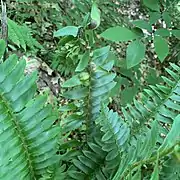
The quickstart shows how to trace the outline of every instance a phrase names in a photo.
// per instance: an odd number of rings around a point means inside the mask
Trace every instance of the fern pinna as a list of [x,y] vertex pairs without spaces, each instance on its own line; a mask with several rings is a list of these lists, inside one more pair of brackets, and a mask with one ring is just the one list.
[[29,180],[36,179],[46,172],[47,168],[56,162],[57,140],[59,132],[59,127],[53,123],[57,120],[57,115],[50,105],[46,104],[46,96],[35,96],[37,73],[26,76],[24,76],[25,60],[18,61],[17,55],[11,55],[5,62],[0,65],[0,179],[4,180],[19,179],[17,180],[31,179]]

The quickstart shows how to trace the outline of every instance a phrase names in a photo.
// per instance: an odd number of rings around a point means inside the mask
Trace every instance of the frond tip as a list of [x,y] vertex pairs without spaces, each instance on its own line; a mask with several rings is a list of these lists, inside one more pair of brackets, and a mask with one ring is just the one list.
[[53,164],[55,161],[57,138],[59,132],[59,128],[55,125],[53,125],[57,118],[56,113],[53,113],[51,105],[45,105],[46,100],[45,96],[34,97],[36,90],[36,86],[35,82],[37,78],[36,72],[28,76],[24,77],[25,60],[18,61],[17,56],[13,55],[0,65],[0,180],[10,180],[15,178],[20,180],[29,179],[35,179],[45,171],[48,166]]

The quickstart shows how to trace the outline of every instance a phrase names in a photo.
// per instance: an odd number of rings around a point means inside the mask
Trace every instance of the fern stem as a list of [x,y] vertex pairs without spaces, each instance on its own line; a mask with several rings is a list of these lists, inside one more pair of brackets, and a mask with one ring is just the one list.
[[[92,132],[91,125],[92,122],[91,121],[92,114],[91,113],[91,103],[90,105],[91,101],[90,103],[91,95],[91,83],[92,83],[91,81],[92,71],[91,67],[88,68],[89,78],[89,90],[87,104],[87,111],[86,126],[86,135],[87,143],[90,139],[91,141],[90,134]],[[90,64],[91,62],[91,57],[89,63]]]

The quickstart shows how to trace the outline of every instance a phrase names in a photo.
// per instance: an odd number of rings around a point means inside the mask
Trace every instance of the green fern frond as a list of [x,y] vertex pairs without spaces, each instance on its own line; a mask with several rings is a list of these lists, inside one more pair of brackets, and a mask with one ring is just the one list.
[[60,161],[58,162],[57,163],[53,165],[48,168],[46,173],[43,174],[43,178],[42,176],[39,180],[71,180],[69,179],[68,179],[68,175],[66,171],[66,166],[64,163],[63,165],[61,161]]
[[[100,112],[102,102],[108,102],[109,94],[110,90],[115,86],[114,77],[115,79],[116,74],[112,73],[111,70],[113,66],[114,62],[113,60],[109,61],[106,61],[109,53],[109,47],[104,47],[93,52],[94,54],[91,61],[89,66],[87,72],[79,73],[79,74],[72,77],[71,79],[64,83],[63,87],[71,87],[73,88],[62,95],[66,98],[74,100],[79,100],[83,99],[83,103],[82,107],[84,112],[80,115],[82,120],[85,122],[87,130],[87,134],[89,134],[93,132],[91,128],[95,127],[92,125],[98,116]],[[75,87],[72,87],[72,83],[73,85]]]
[[[116,180],[124,178],[129,174],[134,174],[134,171],[137,172],[137,167],[147,163],[153,163],[156,159],[156,154],[158,149],[161,158],[171,153],[173,147],[178,139],[179,135],[179,131],[176,130],[179,126],[179,118],[180,106],[179,102],[180,96],[180,67],[174,64],[170,64],[171,68],[166,69],[170,76],[170,78],[163,77],[165,83],[162,85],[150,86],[151,89],[146,89],[145,93],[141,94],[141,102],[137,100],[134,100],[134,105],[129,105],[127,110],[123,109],[123,113],[126,121],[130,126],[131,136],[127,150],[123,152],[121,163],[117,172],[113,180]],[[165,141],[161,136],[162,132],[166,137]],[[159,149],[159,145],[157,144],[162,144]],[[173,125],[171,129],[172,123]]]
[[[170,77],[169,78],[165,77],[162,77],[164,81],[164,84],[154,86],[150,86],[150,88],[144,90],[144,93],[140,94],[140,98],[138,100],[134,99],[134,103],[133,105],[129,105],[128,104],[127,109],[123,108],[122,111],[124,115],[125,119],[130,125],[132,129],[134,135],[138,134],[147,130],[147,126],[143,126],[146,124],[151,124],[152,120],[156,120],[160,122],[161,123],[166,123],[171,125],[173,123],[173,119],[177,116],[180,111],[180,103],[179,105],[180,99],[180,67],[176,65],[171,63],[171,69],[166,68],[166,70]],[[161,131],[163,134],[167,134],[167,130],[161,127]]]
[[117,112],[113,112],[113,110],[110,110],[103,105],[102,110],[101,108],[101,113],[100,117],[96,120],[96,123],[100,125],[101,129],[101,130],[104,134],[102,138],[102,142],[104,143],[102,147],[102,149],[108,153],[106,157],[107,164],[107,168],[113,170],[118,166],[121,160],[121,156],[123,151],[124,151],[126,146],[125,144],[128,140],[130,136],[130,130],[128,127],[118,115]]
[[56,162],[56,154],[57,138],[59,131],[59,126],[53,125],[57,118],[57,114],[52,109],[51,105],[45,105],[46,101],[46,96],[40,96],[34,97],[36,90],[36,86],[35,82],[37,78],[37,73],[34,73],[28,76],[24,76],[25,60],[18,61],[18,59],[15,55],[11,55],[5,62],[0,65],[0,179],[5,180],[10,180],[15,178],[20,180],[29,179],[35,179],[44,173],[49,166]]
[[22,47],[26,52],[26,48],[28,47],[33,50],[36,48],[41,48],[39,49],[43,48],[31,35],[30,28],[29,30],[27,26],[21,26],[17,24],[13,21],[9,19],[8,20],[8,37],[10,41],[11,41],[19,47]]
[[158,137],[158,126],[157,121],[154,121],[152,127],[152,129],[148,130],[147,134],[143,134],[137,139],[133,139],[133,144],[131,140],[131,144],[126,146],[126,150],[122,152],[121,160],[119,166],[119,170],[118,168],[117,172],[113,178],[113,180],[116,180],[126,178],[126,177],[129,173],[130,175],[135,173],[134,172],[138,171],[137,167],[141,166],[149,161],[150,158],[155,151],[156,149],[156,145]]
[[[78,156],[78,159],[74,159],[73,162],[75,166],[78,169],[74,170],[73,170],[68,173],[70,177],[74,178],[72,179],[83,180],[87,179],[92,180],[97,180],[101,179],[103,180],[107,179],[108,176],[107,176],[109,172],[107,171],[105,172],[104,166],[105,162],[105,158],[107,153],[103,150],[102,149],[100,145],[96,142],[90,143],[89,141],[88,146],[88,150],[84,150],[82,151],[82,155]],[[80,169],[80,173],[79,171]]]

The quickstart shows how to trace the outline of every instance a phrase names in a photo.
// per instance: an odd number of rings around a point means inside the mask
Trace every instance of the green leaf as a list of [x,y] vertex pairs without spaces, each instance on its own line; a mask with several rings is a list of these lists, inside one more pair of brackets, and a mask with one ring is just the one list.
[[95,30],[100,24],[100,10],[98,8],[96,3],[94,2],[92,6],[91,13],[91,20],[92,18],[93,22],[97,23],[96,24]]
[[170,33],[168,29],[160,28],[161,29],[157,29],[155,33],[155,35],[159,35],[163,37],[169,37],[170,35]]
[[169,49],[168,44],[166,40],[160,36],[155,36],[154,39],[154,43],[155,51],[160,61],[163,62],[166,57],[169,53]]
[[79,27],[73,26],[67,26],[63,28],[58,30],[59,31],[54,32],[54,37],[65,36],[71,35],[75,37],[78,35]]
[[96,65],[102,65],[105,61],[107,58],[109,54],[110,48],[110,46],[105,46],[105,47],[98,49],[94,50],[93,53],[93,58],[92,59]]
[[152,27],[151,26],[147,21],[141,20],[135,20],[137,21],[133,21],[132,23],[139,28],[148,30],[150,33],[152,31]]
[[144,5],[150,9],[154,11],[159,11],[159,0],[143,0]]
[[79,87],[77,88],[76,88],[70,91],[65,92],[63,95],[63,97],[70,99],[79,99],[83,98],[87,96],[89,92],[88,88],[84,87]]
[[125,27],[115,26],[117,27],[113,27],[108,29],[101,34],[101,37],[106,38],[104,39],[110,40],[115,42],[122,41],[120,42],[126,41],[133,40],[139,37],[136,33],[132,31]]
[[63,83],[62,86],[63,88],[72,87],[76,86],[81,84],[81,82],[79,78],[79,75],[76,75],[72,77]]
[[88,51],[86,51],[83,55],[78,64],[78,65],[75,70],[76,72],[80,72],[84,70],[88,65],[90,52]]
[[167,27],[171,27],[171,20],[172,22],[170,15],[169,17],[169,13],[167,12],[163,12],[162,16],[167,26]]
[[157,12],[151,12],[149,13],[150,17],[149,20],[150,24],[154,24],[155,23],[161,18],[161,14]]
[[0,39],[0,59],[2,57],[4,53],[6,48],[6,44],[4,40]]
[[174,36],[179,39],[180,39],[180,30],[176,29],[171,31]]
[[173,146],[177,141],[178,139],[179,141],[180,134],[180,130],[179,132],[180,126],[180,115],[178,115],[174,120],[172,127],[170,131],[166,137],[162,145],[160,146],[159,151],[160,152],[165,150]]
[[145,55],[145,45],[139,40],[135,40],[137,41],[133,41],[128,47],[126,53],[126,57],[127,67],[128,69],[133,67],[140,63],[143,59]]

